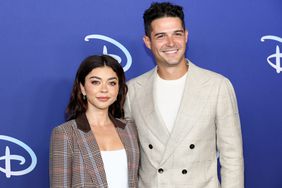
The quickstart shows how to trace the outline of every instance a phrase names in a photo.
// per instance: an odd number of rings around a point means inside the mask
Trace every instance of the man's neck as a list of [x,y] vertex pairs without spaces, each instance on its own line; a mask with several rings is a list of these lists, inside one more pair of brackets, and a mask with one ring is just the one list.
[[157,72],[159,76],[163,79],[168,80],[175,80],[180,78],[187,73],[188,69],[188,64],[186,63],[181,63],[183,64],[179,64],[179,66],[167,67],[157,66]]

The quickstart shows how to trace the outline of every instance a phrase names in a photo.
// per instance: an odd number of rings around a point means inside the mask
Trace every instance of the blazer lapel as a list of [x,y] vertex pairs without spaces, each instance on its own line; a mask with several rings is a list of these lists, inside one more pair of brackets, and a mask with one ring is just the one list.
[[162,119],[157,111],[156,112],[154,97],[154,83],[155,81],[156,67],[146,78],[138,82],[141,88],[137,91],[142,91],[138,93],[137,94],[137,101],[138,105],[137,109],[138,109],[145,123],[145,127],[141,129],[149,130],[156,138],[158,138],[161,143],[166,144],[167,141],[169,137],[169,133],[165,125],[164,124]]
[[204,104],[200,101],[202,93],[200,89],[202,84],[204,80],[201,76],[198,76],[197,71],[197,67],[189,61],[189,68],[184,90],[177,116],[174,124],[174,128],[172,130],[170,138],[167,144],[162,160],[161,165],[167,160],[177,147],[177,146],[182,140],[186,138],[187,135],[196,123],[196,118],[193,118],[198,115],[203,108]]
[[96,188],[97,187],[107,187],[106,175],[103,167],[103,163],[98,145],[92,132],[89,124],[85,114],[83,114],[76,119],[77,129],[74,129],[75,135],[77,139],[77,143],[79,148],[80,149],[85,168],[89,174]]
[[134,171],[137,170],[134,165],[138,164],[139,160],[138,156],[135,156],[139,154],[136,150],[138,146],[137,139],[134,135],[134,133],[132,130],[132,126],[134,126],[135,125],[127,124],[126,124],[112,117],[111,118],[112,120],[116,126],[116,129],[118,134],[125,149],[127,155],[128,173],[129,187],[133,187],[132,182],[137,182],[137,180],[135,180]]

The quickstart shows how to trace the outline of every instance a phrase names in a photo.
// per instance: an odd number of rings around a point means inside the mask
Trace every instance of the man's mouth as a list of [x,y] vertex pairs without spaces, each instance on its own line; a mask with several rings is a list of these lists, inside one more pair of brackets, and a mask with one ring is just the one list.
[[163,53],[169,54],[173,54],[178,52],[178,49],[169,49],[167,50],[163,50]]

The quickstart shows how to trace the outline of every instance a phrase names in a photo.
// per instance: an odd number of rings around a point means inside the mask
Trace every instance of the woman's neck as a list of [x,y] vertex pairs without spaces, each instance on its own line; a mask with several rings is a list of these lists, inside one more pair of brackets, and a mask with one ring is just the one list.
[[101,111],[103,110],[99,111],[95,111],[87,110],[86,112],[86,116],[91,127],[94,126],[107,126],[111,124],[112,124],[112,123],[108,114],[108,111],[107,110]]

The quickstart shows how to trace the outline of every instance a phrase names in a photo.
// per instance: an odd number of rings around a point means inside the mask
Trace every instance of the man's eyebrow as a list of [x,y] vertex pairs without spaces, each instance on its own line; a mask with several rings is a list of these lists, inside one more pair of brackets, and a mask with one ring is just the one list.
[[[178,33],[179,32],[184,33],[184,29],[179,29],[172,32],[174,33]],[[163,35],[167,34],[164,32],[160,32],[155,34],[154,35],[154,36]]]
[[154,34],[154,36],[163,35],[166,33],[164,32],[161,32]]
[[180,30],[176,30],[173,32],[183,32],[184,34],[184,30],[182,29],[178,29]]

